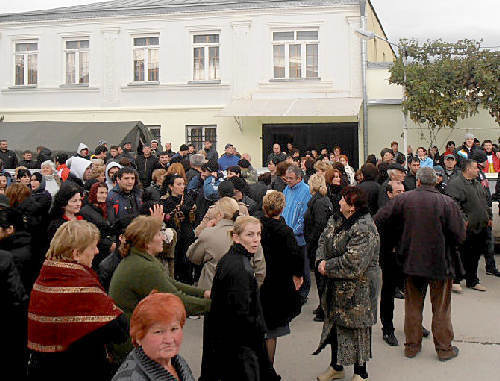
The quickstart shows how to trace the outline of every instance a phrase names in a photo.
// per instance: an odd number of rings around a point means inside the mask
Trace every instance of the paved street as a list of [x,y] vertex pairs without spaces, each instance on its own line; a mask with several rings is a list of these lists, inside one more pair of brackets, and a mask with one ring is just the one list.
[[[452,312],[455,335],[455,343],[461,350],[458,358],[444,363],[438,362],[431,337],[424,339],[422,352],[415,359],[408,359],[403,356],[402,347],[404,340],[403,324],[404,308],[404,301],[396,300],[395,320],[396,334],[400,343],[400,347],[389,347],[383,342],[380,323],[375,326],[373,332],[373,359],[368,363],[369,381],[396,381],[401,380],[410,381],[433,380],[466,381],[485,381],[500,380],[500,278],[485,275],[483,259],[480,264],[479,276],[483,284],[488,288],[488,292],[482,293],[464,288],[463,295],[452,294]],[[315,376],[328,366],[330,353],[328,347],[318,356],[311,356],[319,341],[322,323],[313,322],[313,310],[317,304],[316,290],[311,290],[309,303],[304,307],[301,315],[292,322],[292,334],[279,340],[275,366],[284,381],[306,381],[315,380]],[[181,353],[188,361],[196,377],[199,376],[202,342],[202,320],[188,320],[185,327],[184,342]],[[431,329],[431,305],[427,296],[424,317],[424,326]],[[352,367],[347,367],[346,372],[346,381],[352,377]],[[498,255],[496,263],[500,262]]]

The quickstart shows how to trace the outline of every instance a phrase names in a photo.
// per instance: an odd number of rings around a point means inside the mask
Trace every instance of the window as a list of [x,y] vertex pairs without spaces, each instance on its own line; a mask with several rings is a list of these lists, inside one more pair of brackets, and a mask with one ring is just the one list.
[[15,45],[15,85],[20,86],[37,85],[37,68],[38,46],[38,42],[29,41],[24,42],[17,42]]
[[146,125],[146,126],[149,130],[151,133],[153,137],[153,139],[158,140],[158,142],[161,142],[161,126],[159,125]]
[[67,85],[82,84],[89,84],[89,40],[69,40],[65,42],[66,72],[66,77],[65,82]]
[[152,37],[138,37],[133,39],[134,48],[133,49],[133,82],[159,82],[159,37]]
[[318,31],[293,31],[273,32],[273,79],[289,79],[318,78]]
[[203,148],[203,144],[205,140],[210,140],[213,144],[215,148],[216,144],[216,125],[203,126],[199,126],[189,125],[186,128],[186,140],[187,144],[193,144],[197,151]]
[[193,35],[193,81],[203,81],[218,80],[220,79],[219,72],[219,34],[205,34],[201,35]]

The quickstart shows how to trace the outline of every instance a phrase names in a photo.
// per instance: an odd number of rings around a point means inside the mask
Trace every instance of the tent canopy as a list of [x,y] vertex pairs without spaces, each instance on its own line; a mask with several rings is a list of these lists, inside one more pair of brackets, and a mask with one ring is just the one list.
[[10,149],[18,151],[30,150],[35,151],[38,146],[43,146],[48,148],[54,152],[76,152],[78,146],[80,142],[86,144],[92,152],[96,148],[98,141],[102,139],[108,142],[108,145],[119,145],[126,141],[131,142],[134,151],[137,147],[140,139],[145,142],[150,142],[153,138],[148,128],[144,126],[142,122],[138,121],[112,122],[72,122],[50,121],[34,121],[30,122],[0,122],[0,139],[7,139]]

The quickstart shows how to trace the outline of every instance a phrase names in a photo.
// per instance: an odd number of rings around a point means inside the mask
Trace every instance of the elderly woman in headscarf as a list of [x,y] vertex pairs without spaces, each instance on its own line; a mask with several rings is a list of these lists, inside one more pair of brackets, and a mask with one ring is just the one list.
[[45,160],[41,165],[41,172],[45,181],[45,189],[50,193],[53,198],[60,188],[61,183],[60,179],[57,173],[55,163],[50,160]]
[[180,298],[170,293],[161,293],[153,291],[150,295],[139,302],[132,315],[130,322],[130,335],[135,348],[130,353],[113,378],[113,381],[133,381],[137,380],[146,381],[166,380],[195,381],[188,363],[179,354],[183,339],[183,329],[186,319],[186,310]]

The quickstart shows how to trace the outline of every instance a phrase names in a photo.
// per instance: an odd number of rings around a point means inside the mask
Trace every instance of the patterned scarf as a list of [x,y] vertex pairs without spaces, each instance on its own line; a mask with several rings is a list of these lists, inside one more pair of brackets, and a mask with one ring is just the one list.
[[117,318],[122,312],[106,294],[93,270],[83,265],[73,262],[46,260],[34,285],[31,294],[28,312],[28,348],[38,352],[62,352],[67,350],[71,344]]

